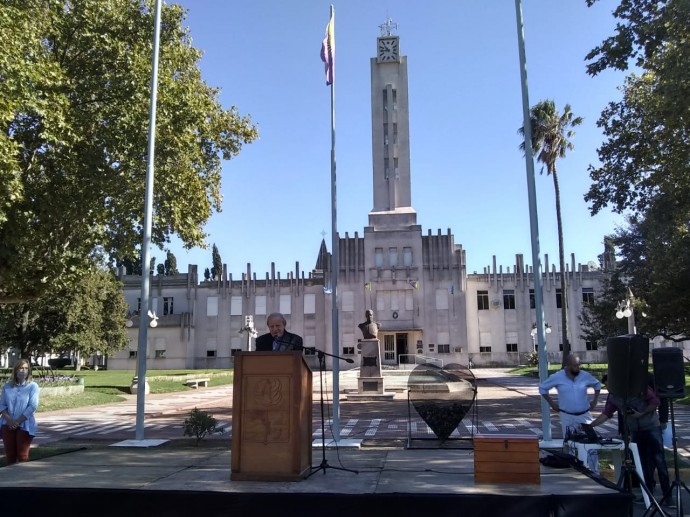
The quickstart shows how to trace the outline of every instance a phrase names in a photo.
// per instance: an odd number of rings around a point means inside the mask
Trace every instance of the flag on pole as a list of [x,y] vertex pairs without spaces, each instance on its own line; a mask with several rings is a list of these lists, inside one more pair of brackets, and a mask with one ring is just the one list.
[[332,13],[326,28],[325,36],[322,43],[321,54],[321,58],[325,65],[326,84],[329,85],[333,84],[334,78],[335,39],[334,38],[334,18]]

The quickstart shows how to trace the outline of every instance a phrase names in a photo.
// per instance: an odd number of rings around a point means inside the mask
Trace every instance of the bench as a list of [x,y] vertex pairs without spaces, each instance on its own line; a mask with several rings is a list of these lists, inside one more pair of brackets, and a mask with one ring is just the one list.
[[189,379],[184,383],[188,386],[197,389],[200,387],[207,387],[210,379],[208,378],[198,378],[196,379]]

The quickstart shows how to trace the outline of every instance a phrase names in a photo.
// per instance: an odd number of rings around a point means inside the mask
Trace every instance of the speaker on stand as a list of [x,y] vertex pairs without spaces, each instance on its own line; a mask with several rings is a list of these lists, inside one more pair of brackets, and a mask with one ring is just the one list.
[[[631,399],[645,398],[647,392],[648,378],[649,346],[649,339],[637,334],[631,334],[608,338],[606,344],[608,359],[607,388],[613,399],[620,415],[628,415],[629,403]],[[646,494],[650,504],[649,508],[665,516],[660,504],[654,498],[652,492],[638,473],[631,458],[630,443],[630,430],[628,424],[628,418],[624,416],[622,434],[624,445],[624,457],[618,487],[627,491],[631,491],[633,484],[633,478],[637,480],[640,488]]]
[[670,500],[675,503],[678,516],[683,516],[681,487],[690,494],[690,490],[680,478],[678,460],[677,442],[673,399],[685,397],[685,367],[682,349],[671,347],[652,349],[652,356],[656,393],[659,398],[668,399],[671,425],[674,465],[674,479],[669,489],[663,496],[662,501]]

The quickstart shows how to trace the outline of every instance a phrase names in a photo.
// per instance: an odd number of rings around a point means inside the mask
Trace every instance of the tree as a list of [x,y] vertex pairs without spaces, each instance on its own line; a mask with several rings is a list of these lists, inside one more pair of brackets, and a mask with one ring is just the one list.
[[595,343],[600,348],[605,346],[608,337],[627,334],[627,321],[614,317],[619,301],[626,299],[626,288],[617,271],[604,276],[600,292],[595,293],[594,303],[584,305],[580,317],[582,333],[580,337],[585,341]]
[[158,275],[165,275],[165,266],[163,263],[159,263],[156,267],[156,271]]
[[0,306],[0,341],[3,351],[11,347],[19,350],[20,357],[29,359],[52,353],[78,352],[86,356],[96,353],[108,354],[126,347],[129,343],[125,328],[125,319],[127,307],[120,284],[111,272],[94,266],[72,285],[61,287],[55,285],[45,292],[40,298],[23,303]]
[[211,277],[212,277],[209,268],[205,268],[204,273],[204,278],[206,282],[210,281]]
[[642,71],[625,77],[622,99],[608,104],[598,122],[607,140],[598,149],[600,165],[589,167],[592,184],[585,198],[593,215],[607,207],[626,216],[628,224],[616,232],[615,241],[621,256],[618,267],[647,317],[636,319],[638,329],[651,336],[659,335],[677,341],[690,335],[690,324],[686,309],[690,244],[688,237],[690,214],[690,95],[690,40],[687,36],[687,28],[690,24],[690,2],[678,0],[631,0],[623,3],[612,13],[618,20],[615,35],[608,38],[588,54],[588,71],[592,76],[608,68],[626,70],[631,62]]
[[213,279],[215,280],[219,280],[222,274],[222,260],[218,248],[214,242],[212,250],[212,262],[213,266],[211,270]]
[[[573,127],[582,124],[582,117],[574,117],[569,104],[565,105],[563,113],[559,114],[553,100],[545,100],[538,103],[530,109],[530,115],[532,138],[532,146],[537,156],[538,161],[544,164],[541,170],[542,174],[545,166],[548,175],[553,177],[556,208],[561,288],[561,315],[563,347],[563,364],[565,364],[565,359],[570,353],[570,344],[568,336],[568,293],[566,281],[565,258],[560,195],[556,161],[565,157],[567,150],[573,150],[573,144],[569,141],[574,135]],[[519,129],[520,134],[524,137],[524,127]],[[519,147],[524,151],[525,147],[524,141]]]
[[[5,303],[39,296],[53,283],[68,283],[71,277],[87,270],[91,256],[107,256],[117,264],[139,256],[142,239],[153,29],[152,2],[139,0],[2,0],[0,14],[0,194],[0,301]],[[228,160],[239,153],[243,144],[253,141],[258,133],[248,117],[241,116],[235,107],[224,109],[219,102],[218,91],[203,82],[198,64],[202,52],[192,47],[183,7],[173,4],[162,8],[156,138],[154,209],[152,243],[161,247],[175,234],[187,247],[206,246],[203,227],[214,211],[221,211],[221,159]]]
[[180,274],[177,268],[177,263],[175,255],[169,249],[166,254],[165,267],[165,275],[169,276],[174,275]]

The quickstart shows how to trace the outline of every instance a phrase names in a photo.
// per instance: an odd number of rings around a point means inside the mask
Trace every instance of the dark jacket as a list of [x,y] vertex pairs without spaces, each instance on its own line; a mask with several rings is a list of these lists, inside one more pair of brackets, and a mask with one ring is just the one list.
[[[283,335],[279,339],[280,351],[290,351],[294,350],[299,351],[303,351],[303,340],[299,335],[284,331]],[[256,340],[256,351],[273,351],[273,346],[274,338],[269,332],[260,336]]]

